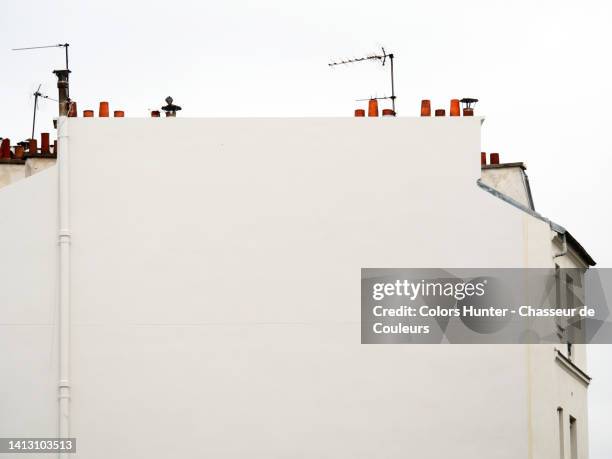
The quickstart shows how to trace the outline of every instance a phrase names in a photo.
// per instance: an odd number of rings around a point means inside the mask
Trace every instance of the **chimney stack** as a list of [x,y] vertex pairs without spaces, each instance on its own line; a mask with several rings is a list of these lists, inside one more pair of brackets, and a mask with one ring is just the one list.
[[58,92],[59,116],[68,116],[70,107],[70,100],[68,95],[69,85],[68,80],[68,76],[71,70],[54,70],[53,73],[57,76],[58,80],[57,84]]
[[499,153],[490,153],[490,164],[494,165],[495,164],[500,164],[500,157]]

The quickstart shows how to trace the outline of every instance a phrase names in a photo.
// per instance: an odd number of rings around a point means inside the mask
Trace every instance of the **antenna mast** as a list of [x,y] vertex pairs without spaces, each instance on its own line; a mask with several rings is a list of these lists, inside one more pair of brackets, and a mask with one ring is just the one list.
[[57,101],[57,100],[45,95],[40,92],[41,85],[40,83],[37,89],[33,94],[34,98],[33,122],[32,123],[32,132],[31,139],[35,139],[35,132],[36,114],[38,107],[38,99],[39,97],[50,100]]
[[[69,43],[64,43],[62,44],[49,45],[39,46],[27,47],[17,48],[13,48],[12,51],[16,51],[31,50],[62,47],[65,49],[65,70],[69,71]],[[68,94],[68,88],[67,91]]]
[[32,130],[32,134],[30,138],[33,139],[35,138],[35,128],[37,107],[38,97],[42,95],[39,91],[41,87],[42,83],[41,85],[40,83],[37,89],[33,94],[35,98],[34,103],[33,115]]
[[[394,53],[387,53],[384,47],[381,47],[382,54],[374,54],[358,58],[356,58],[329,63],[328,66],[331,67],[373,60],[377,60],[381,62],[384,67],[387,60],[389,58],[390,68],[391,96],[377,97],[374,99],[390,99],[392,103],[392,108],[395,115],[396,111],[395,102],[396,99],[394,83]],[[370,100],[368,99],[357,99],[360,100]]]

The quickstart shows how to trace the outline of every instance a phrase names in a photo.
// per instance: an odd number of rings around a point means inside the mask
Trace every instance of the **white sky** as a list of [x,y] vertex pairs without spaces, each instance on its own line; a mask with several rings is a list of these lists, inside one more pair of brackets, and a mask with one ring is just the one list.
[[[568,228],[603,267],[612,267],[609,237],[612,221],[609,210],[612,193],[612,137],[610,133],[612,86],[612,1],[524,1],[467,0],[399,1],[324,0],[134,1],[62,1],[24,0],[6,3],[0,16],[0,58],[3,84],[0,90],[0,136],[19,141],[30,136],[33,99],[31,95],[40,82],[44,93],[56,97],[54,68],[63,68],[62,49],[11,53],[13,47],[69,42],[72,72],[71,93],[80,110],[97,107],[99,100],[110,100],[112,109],[124,109],[127,116],[148,116],[147,109],[160,107],[168,94],[184,109],[180,116],[351,116],[358,98],[388,94],[388,72],[371,63],[330,70],[326,64],[332,58],[357,56],[375,51],[382,44],[396,54],[396,82],[399,116],[418,116],[420,99],[431,98],[433,108],[447,108],[450,98],[479,97],[476,113],[488,116],[483,131],[483,151],[500,151],[502,161],[526,161],[538,211]],[[595,377],[590,390],[591,459],[609,459],[612,455],[609,419],[612,408],[612,346],[591,346],[589,371]],[[58,112],[55,103],[42,100],[37,131],[51,131],[51,118]]]

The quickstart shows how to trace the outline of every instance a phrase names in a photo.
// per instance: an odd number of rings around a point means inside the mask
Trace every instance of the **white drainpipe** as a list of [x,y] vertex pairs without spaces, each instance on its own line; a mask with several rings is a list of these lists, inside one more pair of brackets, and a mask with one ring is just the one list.
[[[70,224],[69,187],[70,181],[69,170],[68,117],[60,116],[58,122],[58,155],[59,191],[59,309],[59,352],[58,417],[59,438],[70,438],[70,398],[71,394],[70,379],[70,264],[70,249],[71,239]],[[67,453],[60,453],[59,458],[63,459],[68,457]]]

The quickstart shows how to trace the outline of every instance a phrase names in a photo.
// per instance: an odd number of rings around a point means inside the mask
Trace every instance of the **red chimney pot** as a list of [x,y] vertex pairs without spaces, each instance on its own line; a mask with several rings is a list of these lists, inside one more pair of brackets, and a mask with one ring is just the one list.
[[427,117],[431,116],[431,101],[426,99],[421,101],[421,116],[423,117]]
[[47,154],[50,153],[50,142],[49,133],[41,133],[41,153]]
[[460,101],[457,99],[452,99],[450,102],[450,116],[460,116]]
[[3,139],[0,145],[0,159],[9,159],[11,158],[10,145],[10,139],[7,138]]
[[31,155],[36,154],[38,153],[37,142],[37,140],[35,139],[29,139],[28,149],[28,153]]
[[379,115],[378,105],[378,101],[375,99],[370,99],[368,105],[368,116],[371,117],[378,117]]
[[76,117],[78,116],[77,111],[77,105],[76,101],[70,101],[68,116],[69,117]]
[[101,101],[99,105],[99,117],[109,117],[109,103],[105,101]]

